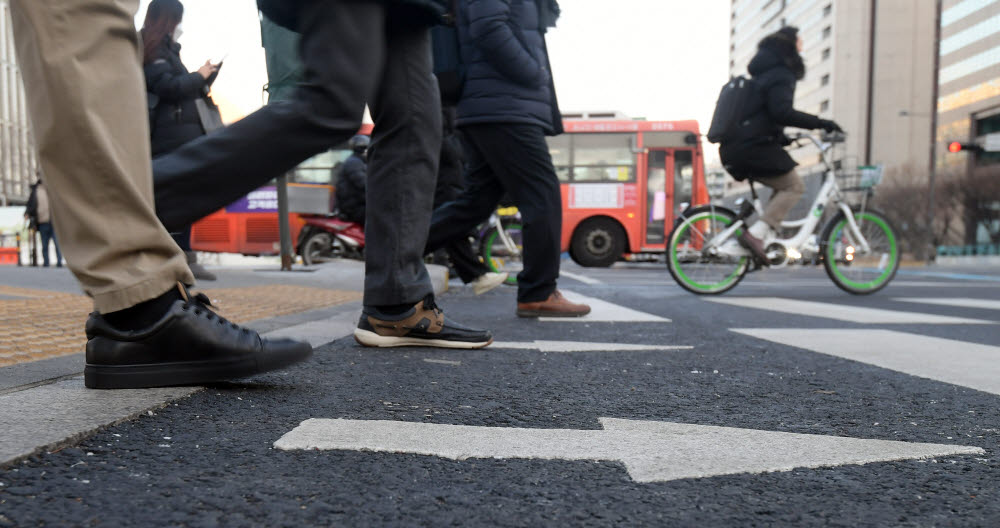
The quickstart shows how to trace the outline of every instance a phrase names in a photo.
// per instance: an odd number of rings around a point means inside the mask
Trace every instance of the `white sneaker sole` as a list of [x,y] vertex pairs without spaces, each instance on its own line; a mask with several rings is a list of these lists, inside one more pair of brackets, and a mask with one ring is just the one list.
[[396,347],[413,346],[460,349],[479,349],[488,346],[494,342],[492,338],[485,342],[466,342],[419,338],[387,336],[382,336],[370,331],[364,330],[359,328],[354,331],[355,340],[361,345],[371,347]]
[[473,282],[473,290],[475,295],[480,295],[489,291],[499,286],[505,282],[508,277],[508,273],[504,272],[500,272],[495,274],[489,274],[485,275]]

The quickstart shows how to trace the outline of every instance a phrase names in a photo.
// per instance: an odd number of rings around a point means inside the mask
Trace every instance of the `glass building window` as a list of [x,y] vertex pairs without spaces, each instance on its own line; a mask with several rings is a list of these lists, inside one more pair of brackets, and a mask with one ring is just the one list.
[[830,58],[831,54],[831,48],[825,48],[822,52],[822,60],[827,60]]
[[829,85],[830,81],[830,74],[824,74],[821,78],[821,86],[825,86]]
[[826,39],[830,37],[832,33],[832,28],[831,26],[827,26],[822,30],[822,35],[823,39]]
[[829,100],[825,100],[821,102],[820,107],[820,113],[823,113],[828,111],[830,107],[830,102]]

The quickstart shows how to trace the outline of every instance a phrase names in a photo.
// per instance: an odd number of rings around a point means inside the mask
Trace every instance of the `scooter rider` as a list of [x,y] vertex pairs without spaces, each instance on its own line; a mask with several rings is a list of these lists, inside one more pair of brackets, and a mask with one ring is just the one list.
[[370,136],[360,134],[351,138],[348,144],[353,152],[344,162],[339,169],[336,180],[336,201],[340,216],[346,220],[363,225],[365,221],[366,203],[367,152],[370,142]]

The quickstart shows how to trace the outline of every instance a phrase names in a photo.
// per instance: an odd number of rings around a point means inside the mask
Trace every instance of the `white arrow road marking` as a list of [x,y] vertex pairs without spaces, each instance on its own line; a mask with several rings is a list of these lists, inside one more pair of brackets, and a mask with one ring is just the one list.
[[695,347],[684,345],[643,345],[612,343],[554,341],[538,340],[533,342],[494,342],[490,348],[503,348],[537,350],[544,352],[561,352],[559,353],[605,351],[610,352],[629,351],[664,350],[689,350]]
[[573,322],[670,322],[669,319],[631,309],[598,299],[589,297],[571,291],[559,289],[568,300],[577,303],[585,303],[591,306],[591,313],[582,317],[570,317],[566,318],[556,317],[540,317],[539,321]]
[[916,376],[958,385],[1000,395],[1000,347],[878,329],[731,329],[735,332],[770,341],[877,366]]
[[351,450],[428,455],[457,460],[472,458],[504,458],[619,461],[624,464],[632,479],[639,482],[658,482],[687,478],[698,478],[729,474],[786,471],[796,468],[812,468],[968,454],[983,454],[984,450],[978,447],[862,439],[661,422],[599,418],[604,430],[534,429],[432,424],[407,422],[334,419],[309,419],[273,444],[280,450]]
[[601,284],[603,283],[599,280],[579,274],[564,271],[560,271],[560,277],[564,276],[576,280],[585,284],[592,285]]
[[927,304],[948,306],[970,308],[1000,310],[1000,300],[975,299],[969,298],[897,298],[893,300],[904,302]]
[[705,299],[711,302],[799,315],[825,318],[857,323],[887,324],[995,324],[989,321],[918,313],[870,308],[770,297],[733,297]]

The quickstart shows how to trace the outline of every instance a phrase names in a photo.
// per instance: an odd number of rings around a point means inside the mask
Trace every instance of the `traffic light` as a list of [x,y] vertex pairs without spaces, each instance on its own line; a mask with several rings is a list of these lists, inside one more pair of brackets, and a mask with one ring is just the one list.
[[975,143],[965,143],[954,141],[949,143],[948,148],[949,153],[957,153],[962,151],[977,152],[983,152],[983,147]]

